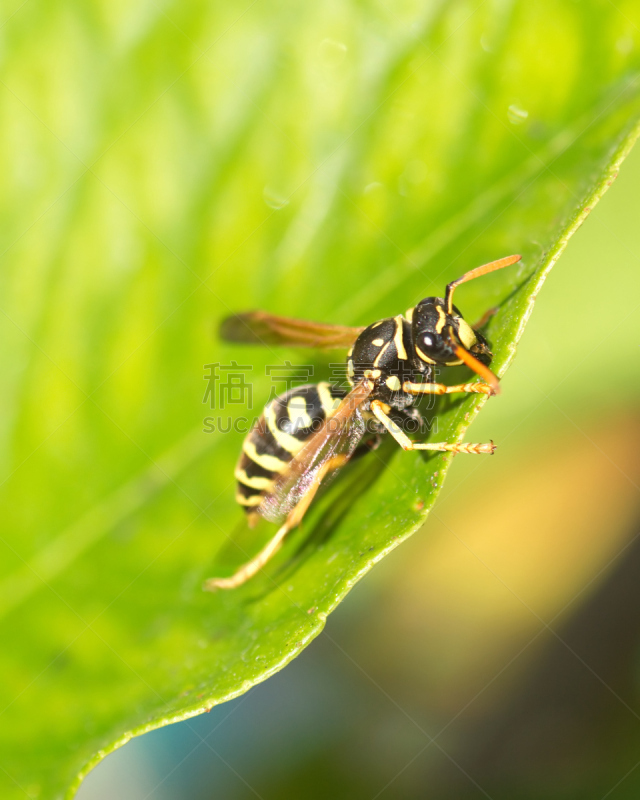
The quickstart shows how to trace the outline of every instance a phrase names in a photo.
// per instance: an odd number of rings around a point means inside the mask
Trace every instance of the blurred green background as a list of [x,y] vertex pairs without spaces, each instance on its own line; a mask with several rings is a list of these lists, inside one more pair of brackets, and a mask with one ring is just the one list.
[[455,459],[440,498],[425,527],[374,570],[329,619],[325,631],[287,669],[239,699],[213,709],[208,715],[145,735],[109,758],[90,775],[78,796],[81,800],[192,797],[419,798],[636,798],[640,792],[640,324],[640,150],[633,151],[614,186],[570,244],[540,296],[499,398],[486,405],[472,429],[481,440],[492,436],[499,444],[498,456],[489,460]]
[[[249,688],[301,651],[358,577],[423,519],[414,500],[429,504],[442,481],[447,459],[419,459],[391,450],[337,482],[309,514],[320,535],[290,554],[276,592],[263,580],[239,593],[210,596],[199,591],[203,578],[234,565],[256,540],[243,537],[230,476],[242,436],[203,435],[204,364],[245,357],[258,368],[299,354],[240,351],[216,342],[215,325],[229,311],[252,306],[352,325],[396,313],[478,263],[516,251],[525,255],[520,266],[465,287],[458,300],[471,320],[499,302],[489,328],[499,370],[507,363],[535,283],[610,163],[629,139],[640,110],[640,9],[635,1],[331,2],[317,6],[274,0],[246,4],[11,0],[0,16],[0,519],[0,796],[60,798],[80,769],[137,733],[189,716],[248,690],[204,715],[138,739],[98,766],[81,790],[81,797],[422,797],[637,797],[640,751],[637,668],[638,396],[638,159],[634,156],[550,275],[499,396],[486,405],[465,438],[500,444],[496,459],[458,459],[427,525],[360,584],[308,651],[261,687]],[[441,435],[459,435],[477,403],[440,404]],[[265,400],[270,387],[264,377],[255,382],[256,403]],[[322,356],[299,356],[327,375]]]

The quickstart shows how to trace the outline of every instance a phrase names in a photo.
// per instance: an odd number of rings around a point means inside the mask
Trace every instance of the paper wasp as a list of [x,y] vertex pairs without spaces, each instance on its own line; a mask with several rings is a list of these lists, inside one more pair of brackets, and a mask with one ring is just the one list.
[[[297,387],[275,398],[265,409],[256,427],[247,435],[235,473],[238,484],[236,499],[245,509],[250,527],[262,516],[271,521],[285,520],[274,536],[260,552],[229,577],[208,579],[205,590],[227,589],[239,586],[260,570],[277,551],[288,533],[300,523],[325,476],[343,465],[355,455],[377,447],[380,435],[388,431],[404,450],[448,451],[454,453],[493,454],[494,443],[412,442],[403,430],[403,423],[421,417],[412,404],[423,394],[480,393],[492,396],[500,390],[497,376],[487,367],[492,355],[482,334],[466,322],[453,302],[454,289],[463,283],[520,261],[521,255],[512,255],[473,269],[446,286],[445,298],[427,297],[402,315],[381,320],[366,327],[344,327],[282,317],[259,311],[238,314],[222,321],[221,338],[233,342],[331,349],[350,348],[346,359],[350,392],[325,382]],[[433,381],[436,368],[463,364],[471,368],[483,380],[450,386]]]

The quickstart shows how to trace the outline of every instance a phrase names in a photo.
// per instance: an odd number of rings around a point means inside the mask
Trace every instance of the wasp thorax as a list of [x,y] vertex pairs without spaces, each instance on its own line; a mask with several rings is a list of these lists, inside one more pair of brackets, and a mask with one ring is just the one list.
[[371,325],[360,334],[348,356],[347,367],[348,379],[352,386],[365,379],[375,382],[376,388],[376,395],[385,402],[399,408],[412,404],[413,398],[402,391],[403,382],[413,379],[411,331],[409,322],[400,315],[398,316],[381,320]]

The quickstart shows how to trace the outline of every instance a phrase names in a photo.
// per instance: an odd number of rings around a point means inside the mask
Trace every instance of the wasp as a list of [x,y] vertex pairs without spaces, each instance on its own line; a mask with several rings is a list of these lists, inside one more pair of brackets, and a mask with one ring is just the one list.
[[[241,585],[258,572],[280,548],[287,534],[301,521],[325,477],[354,457],[376,448],[382,434],[390,434],[403,449],[476,454],[494,454],[494,443],[413,442],[405,432],[407,422],[421,419],[414,404],[420,396],[466,393],[493,395],[499,392],[499,379],[488,367],[492,354],[486,340],[479,330],[487,316],[472,328],[452,301],[457,286],[520,261],[521,255],[513,255],[477,267],[447,285],[444,298],[426,297],[403,315],[382,319],[366,327],[337,326],[278,316],[261,311],[236,314],[224,320],[219,331],[223,339],[232,342],[331,349],[349,348],[346,362],[349,391],[326,382],[299,386],[278,396],[266,406],[258,422],[246,437],[235,473],[238,503],[244,508],[251,528],[261,516],[273,522],[284,520],[273,537],[261,551],[229,577],[207,579],[205,590],[229,589]],[[476,373],[482,380],[454,385],[435,382],[436,369],[464,364]]]

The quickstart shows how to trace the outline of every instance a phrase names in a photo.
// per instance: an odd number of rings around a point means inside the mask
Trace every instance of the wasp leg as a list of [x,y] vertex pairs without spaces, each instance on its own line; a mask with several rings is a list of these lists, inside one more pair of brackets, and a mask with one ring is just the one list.
[[476,331],[484,327],[490,318],[494,316],[497,312],[500,309],[496,306],[488,309],[484,314],[476,323],[471,326]]
[[225,578],[212,578],[207,580],[203,587],[205,591],[214,591],[218,589],[231,589],[240,586],[256,574],[275,554],[280,548],[287,534],[300,523],[327,473],[340,467],[347,461],[347,456],[343,454],[332,457],[319,471],[305,494],[289,514],[283,524],[273,537],[261,551],[249,561],[240,567],[232,576]]
[[478,393],[492,395],[496,393],[493,387],[484,382],[477,382],[461,384],[450,386],[439,383],[415,383],[407,381],[402,384],[403,391],[410,394],[426,394],[441,395],[460,392],[467,393]]
[[401,429],[385,412],[380,401],[374,399],[371,403],[371,411],[404,450],[421,450],[444,451],[456,453],[483,454],[493,454],[495,447],[494,442],[481,444],[469,443],[413,443]]
[[[372,438],[357,446],[350,459],[352,461],[363,456],[370,452],[378,449],[381,443],[381,434],[375,434]],[[336,466],[342,466],[341,464]]]

